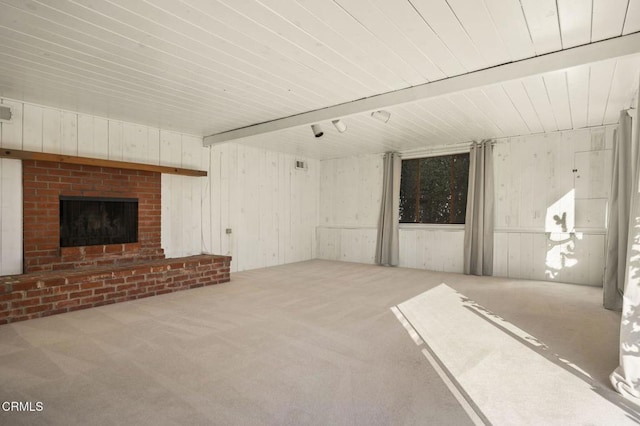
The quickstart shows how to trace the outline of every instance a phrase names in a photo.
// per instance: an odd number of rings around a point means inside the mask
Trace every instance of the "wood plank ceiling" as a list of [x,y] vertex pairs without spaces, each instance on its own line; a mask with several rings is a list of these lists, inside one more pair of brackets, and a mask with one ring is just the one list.
[[[0,0],[0,96],[204,136],[276,119],[602,40],[640,31],[640,0],[179,0],[42,0]],[[638,85],[639,57],[631,56],[389,108],[393,118],[385,125],[364,114],[347,118],[348,131],[341,134],[324,122],[325,137],[315,140],[308,126],[253,137],[239,142],[320,158],[456,143],[487,137],[498,137],[578,128],[617,122],[619,110],[629,106]]]

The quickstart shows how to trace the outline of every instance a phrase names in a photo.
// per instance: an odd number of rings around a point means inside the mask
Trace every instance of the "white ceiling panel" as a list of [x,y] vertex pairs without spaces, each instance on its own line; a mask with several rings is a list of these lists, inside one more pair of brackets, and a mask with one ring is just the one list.
[[538,55],[560,50],[562,49],[562,41],[560,36],[559,19],[555,0],[521,0],[522,7],[525,13],[528,29]]
[[545,132],[552,132],[558,130],[558,126],[554,112],[551,103],[548,91],[542,76],[529,77],[522,82],[528,97]]
[[606,61],[593,64],[590,71],[589,90],[589,97],[587,125],[592,126],[601,125],[604,120],[605,112],[610,92],[616,64],[616,61]]
[[543,78],[549,99],[551,104],[551,108],[556,121],[557,126],[559,130],[565,130],[573,128],[570,103],[567,80],[567,74],[563,71],[559,72],[544,74]]
[[519,80],[504,83],[502,85],[509,98],[520,115],[525,122],[530,134],[531,133],[540,133],[544,131],[544,128],[540,120],[539,116],[532,103],[528,93],[524,86],[524,81]]
[[[0,0],[0,93],[2,97],[203,136],[255,125],[459,76],[492,67],[640,31],[640,0],[99,0]],[[628,105],[638,85],[638,59],[626,57],[530,78],[493,85],[386,108],[393,114],[389,123],[374,122],[367,113],[344,118],[349,130],[339,135],[329,123],[321,123],[327,130],[324,137],[317,141],[307,126],[241,140],[246,143],[318,158],[463,142],[471,140],[590,126],[617,121],[618,110]]]
[[386,0],[374,0],[376,5],[386,16],[425,56],[429,58],[442,73],[441,78],[445,76],[453,76],[463,74],[465,69],[460,62],[452,53],[442,40],[424,20],[422,16],[418,13],[412,3],[406,1],[398,2],[394,2]]
[[557,1],[562,43],[564,48],[568,48],[588,43],[591,41],[592,6],[592,0],[559,0]]
[[508,51],[512,60],[517,60],[532,57],[536,55],[535,49],[523,10],[519,0],[485,0],[485,4],[489,11],[492,18],[492,22],[498,31],[502,40]]
[[623,30],[623,34],[630,34],[635,32],[640,31],[640,0],[630,0],[628,4]]
[[[481,55],[474,43],[447,1],[443,0],[411,0],[411,2],[417,12],[429,27],[433,29],[462,64],[467,71],[486,68],[489,64]],[[490,21],[484,24],[491,25]]]
[[592,41],[601,40],[621,35],[624,27],[627,14],[627,10],[630,3],[629,0],[593,0],[592,33]]
[[338,133],[330,122],[319,122],[326,134],[321,138],[314,138],[308,125],[238,140],[240,143],[263,147],[272,146],[295,154],[320,158],[331,158],[357,154],[386,152],[390,150],[407,151],[490,138],[497,138],[613,124],[617,123],[620,110],[629,108],[634,94],[638,89],[638,78],[640,74],[640,55],[597,63],[443,96],[387,109],[392,116],[386,125],[365,114],[342,118],[348,127],[346,132]]
[[619,118],[620,110],[632,107],[629,93],[635,93],[638,89],[638,71],[640,68],[640,57],[632,57],[618,60],[616,63],[614,74],[612,78],[611,87],[608,97],[607,102],[604,119],[604,123],[616,123]]
[[471,2],[464,0],[448,0],[448,3],[456,17],[467,33],[478,51],[488,64],[499,64],[509,62],[514,59],[510,55],[492,19],[486,6],[483,2]]

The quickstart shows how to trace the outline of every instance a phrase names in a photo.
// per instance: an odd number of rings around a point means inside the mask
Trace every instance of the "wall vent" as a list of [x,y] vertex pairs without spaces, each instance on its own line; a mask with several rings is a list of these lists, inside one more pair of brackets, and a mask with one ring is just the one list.
[[296,160],[295,164],[295,168],[298,169],[306,169],[306,163],[304,161]]

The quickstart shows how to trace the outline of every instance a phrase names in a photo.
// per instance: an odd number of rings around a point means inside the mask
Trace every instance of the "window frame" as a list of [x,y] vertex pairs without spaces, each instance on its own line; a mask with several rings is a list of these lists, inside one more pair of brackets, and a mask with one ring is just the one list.
[[[400,230],[405,229],[405,230],[416,229],[438,229],[442,231],[459,231],[465,229],[465,223],[459,224],[418,223],[414,222],[401,222],[399,212],[398,213],[398,225]],[[470,150],[467,146],[466,149],[446,150],[436,152],[418,153],[412,153],[404,155],[401,155],[401,160],[417,160],[435,157],[453,156],[455,155],[466,154],[470,156]],[[400,203],[400,190],[398,196],[398,206]]]

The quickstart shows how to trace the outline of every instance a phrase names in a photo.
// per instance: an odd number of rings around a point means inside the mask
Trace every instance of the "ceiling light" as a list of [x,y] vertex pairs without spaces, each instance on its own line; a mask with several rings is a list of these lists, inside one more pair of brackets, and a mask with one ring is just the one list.
[[322,137],[324,133],[321,128],[318,124],[315,124],[311,125],[312,130],[316,138]]
[[380,111],[375,111],[371,113],[372,117],[385,123],[389,121],[391,114],[388,112],[384,110],[378,110]]
[[333,124],[338,131],[338,132],[342,133],[346,131],[347,129],[347,125],[339,119],[337,119],[332,121]]

